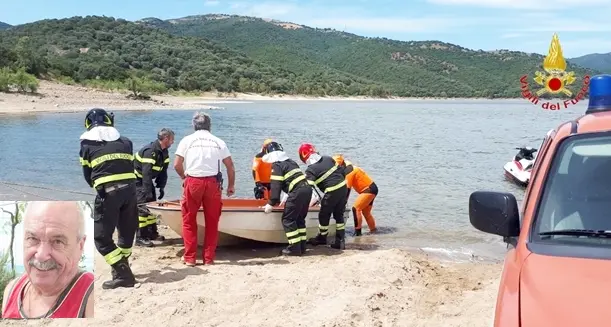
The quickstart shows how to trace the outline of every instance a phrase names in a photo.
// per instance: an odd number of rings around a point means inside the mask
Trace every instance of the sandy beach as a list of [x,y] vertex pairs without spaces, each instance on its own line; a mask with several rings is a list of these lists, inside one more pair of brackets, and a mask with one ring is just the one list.
[[215,109],[220,107],[199,102],[199,98],[170,96],[154,96],[148,101],[127,99],[128,92],[113,92],[80,86],[63,84],[42,80],[37,94],[0,93],[0,114],[16,114],[50,112],[79,112],[88,110],[94,107],[99,107],[115,111],[124,110],[147,110],[165,108],[170,109]]
[[[166,236],[168,245],[151,248],[135,248],[131,261],[132,269],[140,283],[130,289],[102,290],[101,283],[110,277],[110,269],[98,254],[95,263],[96,285],[96,318],[83,323],[76,320],[49,320],[36,324],[48,326],[260,326],[270,327],[283,326],[333,327],[346,326],[444,326],[491,327],[501,265],[494,263],[443,263],[424,254],[394,249],[374,249],[350,243],[341,255],[331,249],[314,248],[302,257],[278,257],[278,248],[263,248],[219,249],[216,264],[212,266],[187,267],[180,262],[182,246],[180,238],[171,230],[162,228],[160,232]],[[21,325],[25,323],[12,321],[7,325]]]
[[[191,110],[198,109],[221,109],[223,102],[232,101],[270,101],[274,100],[293,101],[323,100],[328,101],[353,101],[376,100],[384,101],[427,100],[444,100],[429,98],[390,98],[380,99],[368,97],[316,97],[285,95],[268,96],[257,94],[236,93],[229,95],[210,92],[195,96],[156,95],[149,101],[127,99],[128,92],[107,91],[88,87],[63,84],[52,81],[41,80],[37,94],[0,93],[0,114],[22,114],[52,112],[58,113],[67,112],[80,112],[88,110],[94,107],[99,107],[115,111],[127,110],[132,111],[139,111],[159,109],[174,109],[178,110],[185,109]],[[446,99],[450,100],[486,100],[484,99]]]

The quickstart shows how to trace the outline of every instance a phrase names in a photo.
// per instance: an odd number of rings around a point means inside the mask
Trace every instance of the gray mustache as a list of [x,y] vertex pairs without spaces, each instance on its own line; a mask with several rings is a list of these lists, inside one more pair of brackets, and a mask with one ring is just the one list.
[[47,270],[56,269],[57,267],[57,263],[52,259],[42,262],[39,261],[34,258],[31,258],[28,262],[29,265],[35,267],[36,269],[45,271]]

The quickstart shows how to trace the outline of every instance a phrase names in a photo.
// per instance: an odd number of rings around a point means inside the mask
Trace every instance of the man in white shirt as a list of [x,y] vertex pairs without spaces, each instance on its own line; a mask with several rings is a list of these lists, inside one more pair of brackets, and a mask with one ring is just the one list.
[[183,221],[182,230],[185,250],[183,258],[184,263],[189,266],[194,266],[196,262],[197,240],[197,224],[196,217],[199,210],[203,205],[205,220],[205,232],[203,260],[204,264],[212,264],[214,261],[218,238],[218,225],[222,209],[221,197],[223,180],[220,166],[221,160],[227,169],[228,181],[227,196],[232,196],[235,192],[235,171],[230,152],[223,140],[211,134],[211,118],[203,112],[196,112],[192,121],[195,132],[184,137],[177,146],[174,168],[183,181],[182,215]]

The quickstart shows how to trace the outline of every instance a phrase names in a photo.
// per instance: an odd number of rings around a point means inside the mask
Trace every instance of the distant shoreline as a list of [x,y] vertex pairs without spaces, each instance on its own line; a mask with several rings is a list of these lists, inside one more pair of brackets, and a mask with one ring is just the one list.
[[204,110],[223,109],[217,105],[225,102],[252,101],[366,101],[489,101],[526,101],[520,98],[500,98],[496,99],[480,98],[410,98],[394,97],[386,98],[364,97],[316,97],[293,95],[266,95],[239,93],[228,96],[210,92],[204,93],[199,96],[155,95],[150,101],[126,99],[128,92],[108,91],[82,86],[69,85],[51,81],[41,80],[38,95],[13,93],[0,93],[0,115],[14,115],[48,113],[69,113],[84,112],[94,107],[98,107],[114,111],[181,110]]

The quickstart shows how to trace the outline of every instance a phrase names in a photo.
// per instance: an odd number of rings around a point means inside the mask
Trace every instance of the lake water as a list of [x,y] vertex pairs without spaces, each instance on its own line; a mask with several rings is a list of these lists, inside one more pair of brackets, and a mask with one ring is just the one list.
[[[252,103],[224,103],[225,110],[211,110],[213,133],[225,140],[230,148],[237,169],[236,196],[252,197],[253,182],[251,172],[252,158],[265,138],[273,137],[282,144],[290,156],[297,160],[297,149],[301,142],[312,142],[322,154],[342,153],[372,176],[380,190],[373,213],[383,234],[356,239],[350,238],[350,242],[374,243],[384,246],[416,247],[458,258],[470,258],[472,254],[488,258],[500,258],[506,248],[499,238],[479,232],[470,225],[468,215],[468,197],[471,192],[481,189],[513,192],[520,201],[524,190],[504,180],[502,167],[515,153],[514,147],[525,145],[539,147],[546,132],[563,122],[585,113],[585,103],[560,111],[546,111],[523,100],[475,101],[457,100],[415,101],[259,101]],[[11,188],[0,184],[0,199],[10,200],[27,192],[49,199],[92,200],[91,196],[57,191],[68,190],[92,194],[82,177],[78,159],[79,136],[83,131],[84,113],[74,114],[43,114],[25,117],[3,117],[0,128],[8,138],[0,138],[3,148],[0,158],[0,180],[51,187],[56,191],[27,188]],[[165,111],[116,112],[116,127],[126,136],[132,139],[136,149],[155,139],[157,130],[169,126],[177,132],[177,141],[170,151],[172,155],[180,138],[193,131],[190,124],[193,111]],[[172,168],[165,198],[176,199],[180,196],[179,180]]]

